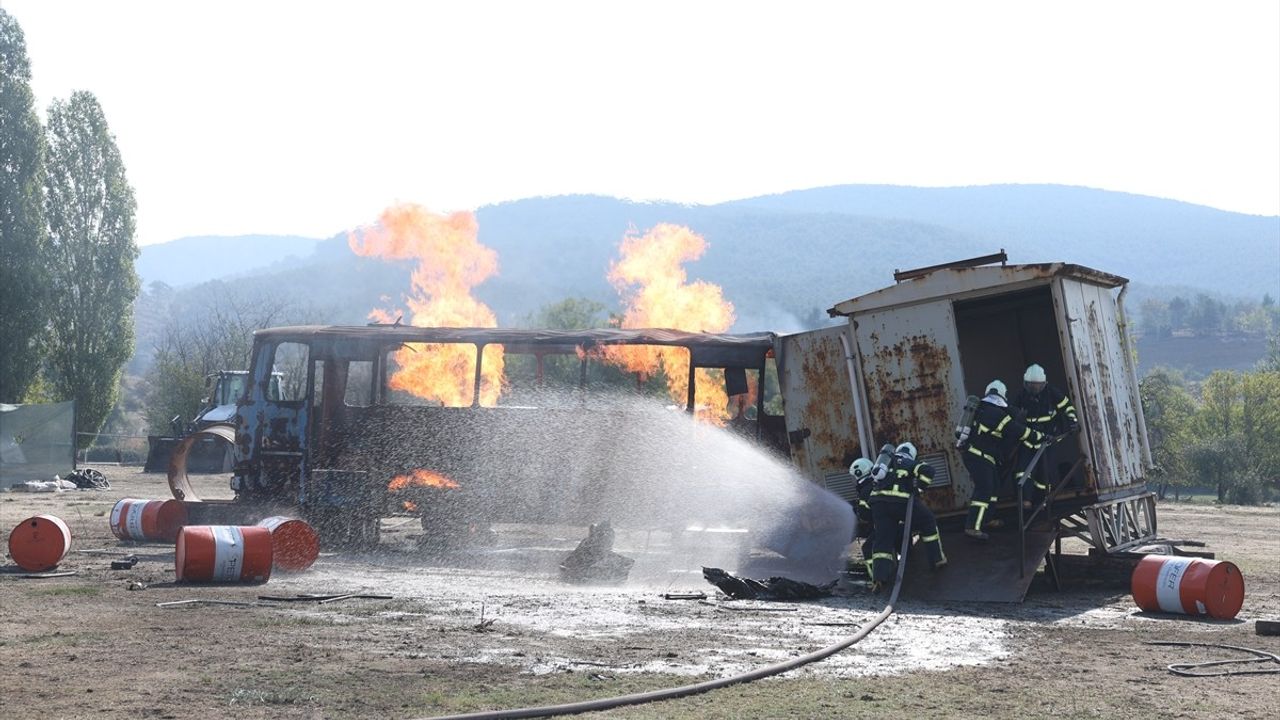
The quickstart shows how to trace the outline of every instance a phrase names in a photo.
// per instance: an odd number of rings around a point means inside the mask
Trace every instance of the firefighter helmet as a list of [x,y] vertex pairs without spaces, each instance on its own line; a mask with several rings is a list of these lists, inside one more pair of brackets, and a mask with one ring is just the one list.
[[896,454],[904,455],[908,457],[913,461],[917,459],[917,452],[915,446],[909,442],[903,442],[897,446],[896,451],[895,449]]
[[989,395],[994,393],[1003,398],[1007,396],[1007,389],[1004,383],[997,379],[990,382],[986,388],[985,393]]
[[1045,371],[1043,367],[1037,364],[1031,364],[1026,370],[1023,377],[1025,383],[1046,383],[1047,379]]
[[873,464],[872,461],[866,458],[857,458],[850,466],[849,471],[855,480],[859,481],[868,476],[871,472]]

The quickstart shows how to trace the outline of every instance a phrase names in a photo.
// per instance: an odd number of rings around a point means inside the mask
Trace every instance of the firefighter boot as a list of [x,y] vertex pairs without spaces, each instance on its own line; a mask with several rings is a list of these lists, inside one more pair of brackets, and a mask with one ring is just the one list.
[[982,531],[982,523],[990,503],[985,501],[971,500],[968,515],[966,522],[965,535],[976,540],[985,541],[989,539],[988,535]]

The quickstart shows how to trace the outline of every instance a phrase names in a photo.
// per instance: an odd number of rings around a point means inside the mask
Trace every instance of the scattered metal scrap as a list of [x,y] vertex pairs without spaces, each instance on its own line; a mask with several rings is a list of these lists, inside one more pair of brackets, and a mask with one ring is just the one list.
[[835,581],[819,586],[782,577],[772,577],[765,580],[758,580],[737,577],[721,569],[703,567],[703,577],[732,599],[780,600],[787,601],[806,600],[829,597],[837,582]]
[[182,600],[155,603],[156,607],[161,608],[168,608],[198,604],[226,605],[231,606],[254,606],[258,603],[239,601],[235,601],[212,599],[186,599]]
[[138,557],[135,555],[130,555],[119,560],[113,560],[110,564],[110,568],[113,570],[126,570],[131,569],[138,563]]
[[665,593],[661,595],[662,598],[668,600],[707,600],[707,595],[702,592],[693,592],[691,593]]
[[562,562],[559,567],[561,580],[570,583],[588,583],[593,582],[620,583],[626,580],[635,561],[613,551],[615,533],[608,520],[590,525],[588,534]]
[[45,579],[72,576],[77,575],[77,571],[71,570],[69,571],[50,572],[38,573],[31,573],[19,574],[14,577],[21,579]]
[[258,600],[276,602],[315,602],[322,604],[352,599],[367,599],[390,600],[395,598],[390,595],[385,595],[354,593],[323,595],[302,594],[291,596],[272,596],[262,595],[258,596]]

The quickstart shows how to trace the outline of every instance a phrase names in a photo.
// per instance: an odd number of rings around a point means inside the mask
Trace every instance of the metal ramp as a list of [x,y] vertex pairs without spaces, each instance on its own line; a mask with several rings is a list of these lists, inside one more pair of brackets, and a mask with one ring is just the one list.
[[917,544],[911,550],[901,595],[909,600],[935,602],[1021,602],[1055,538],[1055,533],[1047,528],[1026,531],[1026,565],[1019,572],[1019,537],[1016,531],[998,531],[990,533],[990,540],[984,543],[971,540],[960,531],[944,531],[942,535],[943,548],[949,562],[947,567],[939,571],[929,569],[924,548]]

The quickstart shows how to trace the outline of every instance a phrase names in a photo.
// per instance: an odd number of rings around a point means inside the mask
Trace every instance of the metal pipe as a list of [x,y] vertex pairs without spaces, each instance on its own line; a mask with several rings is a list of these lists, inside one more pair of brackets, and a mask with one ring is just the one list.
[[[854,406],[854,410],[859,440],[862,447],[862,456],[869,458],[874,446],[863,413],[863,405],[861,401],[859,379],[860,375],[855,366],[856,358],[846,333],[840,333],[840,339],[841,345],[844,352]],[[851,334],[853,329],[853,321],[850,317],[847,327]]]
[[687,406],[686,411],[690,413],[695,413],[696,391],[696,366],[690,357],[687,392]]
[[473,394],[473,400],[471,407],[479,407],[480,403],[480,394],[482,378],[482,371],[483,353],[485,348],[485,344],[478,344],[476,354],[474,379]]

